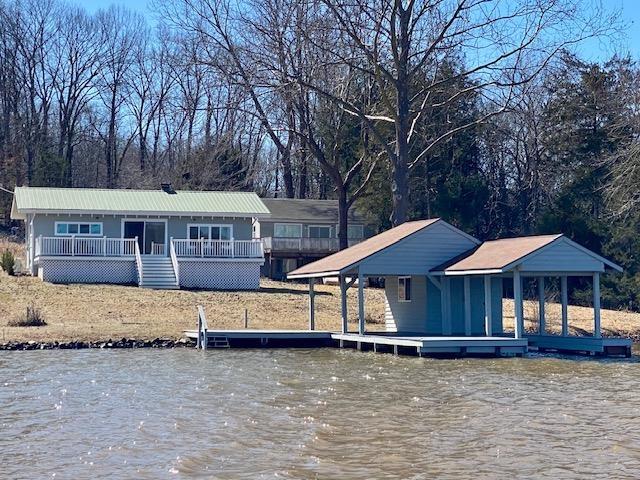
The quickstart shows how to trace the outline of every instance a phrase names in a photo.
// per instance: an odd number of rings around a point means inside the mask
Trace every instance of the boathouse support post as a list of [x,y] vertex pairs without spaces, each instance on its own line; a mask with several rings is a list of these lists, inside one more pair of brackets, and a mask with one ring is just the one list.
[[601,331],[601,319],[600,292],[600,275],[598,271],[593,274],[593,298],[594,320],[594,337],[599,338],[602,336]]
[[345,277],[341,275],[339,278],[340,285],[341,301],[341,311],[342,329],[342,333],[348,333],[348,323],[347,300],[347,288],[346,281]]
[[451,312],[451,304],[450,283],[450,279],[446,277],[441,277],[441,308],[442,316],[441,323],[442,335],[451,335],[452,331]]
[[520,340],[523,336],[524,330],[522,290],[522,282],[520,273],[518,270],[514,270],[513,275],[514,303],[514,337]]
[[364,277],[360,272],[358,275],[358,309],[359,331],[360,336],[365,334],[365,320],[364,297]]
[[485,314],[485,336],[492,336],[492,310],[491,279],[491,275],[484,275],[484,292]]
[[315,330],[315,293],[314,289],[315,279],[310,277],[309,282],[309,330]]
[[470,277],[465,275],[464,280],[464,320],[465,336],[471,336],[471,301],[470,296],[471,292],[470,287]]
[[568,296],[567,277],[562,275],[561,279],[561,314],[562,328],[561,332],[562,336],[568,336]]
[[544,336],[546,329],[545,304],[545,285],[544,276],[537,277],[537,282],[539,302],[539,334]]

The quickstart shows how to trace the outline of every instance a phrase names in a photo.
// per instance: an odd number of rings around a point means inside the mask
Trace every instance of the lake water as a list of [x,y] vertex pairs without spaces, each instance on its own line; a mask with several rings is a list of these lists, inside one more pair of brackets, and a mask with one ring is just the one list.
[[552,358],[436,360],[327,349],[311,350],[236,350],[200,352],[194,349],[149,350],[0,352],[0,478],[10,478],[352,478],[636,478],[640,477],[640,364],[632,360],[588,360]]

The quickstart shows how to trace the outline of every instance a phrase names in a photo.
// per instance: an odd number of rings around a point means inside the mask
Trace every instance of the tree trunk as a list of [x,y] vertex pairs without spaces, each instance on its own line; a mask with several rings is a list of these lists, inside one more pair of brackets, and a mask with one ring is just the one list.
[[392,226],[396,226],[405,222],[407,218],[408,200],[409,191],[408,182],[409,171],[408,166],[409,154],[408,135],[410,127],[410,86],[408,70],[409,66],[409,52],[411,40],[409,30],[409,24],[411,17],[411,7],[405,11],[401,1],[397,1],[398,31],[397,38],[399,50],[397,64],[396,97],[396,116],[395,121],[396,145],[394,158],[392,158],[392,195],[393,209],[391,217]]
[[338,187],[338,204],[339,222],[338,231],[339,249],[342,250],[348,248],[348,212],[349,206],[347,200],[347,190],[343,187]]

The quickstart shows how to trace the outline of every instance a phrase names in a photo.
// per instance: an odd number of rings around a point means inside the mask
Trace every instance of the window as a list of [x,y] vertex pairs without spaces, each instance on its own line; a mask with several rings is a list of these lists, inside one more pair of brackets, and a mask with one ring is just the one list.
[[231,240],[232,236],[232,225],[216,225],[203,224],[199,225],[188,225],[188,238],[192,240],[198,240],[202,239],[207,240]]
[[276,223],[274,226],[274,237],[287,238],[302,238],[302,224],[296,224]]
[[331,226],[308,226],[309,234],[309,238],[331,238]]
[[[348,224],[347,230],[348,234],[348,239],[360,239],[364,238],[364,230],[363,225],[353,224],[355,225]],[[338,236],[339,226],[340,225],[336,225],[336,237]]]
[[398,302],[411,302],[411,277],[398,277]]
[[55,235],[62,235],[60,236],[69,235],[96,236],[102,236],[102,223],[76,222],[55,222]]

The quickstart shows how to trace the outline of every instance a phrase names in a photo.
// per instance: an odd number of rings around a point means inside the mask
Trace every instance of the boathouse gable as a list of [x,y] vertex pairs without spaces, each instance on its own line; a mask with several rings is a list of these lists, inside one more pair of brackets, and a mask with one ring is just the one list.
[[420,230],[361,261],[359,265],[359,271],[365,275],[377,275],[381,276],[394,274],[405,275],[427,275],[432,268],[474,247],[480,243],[478,240],[464,233],[442,220],[438,221]]

